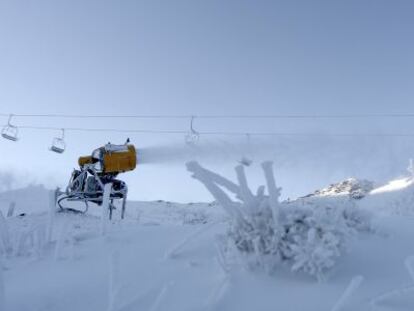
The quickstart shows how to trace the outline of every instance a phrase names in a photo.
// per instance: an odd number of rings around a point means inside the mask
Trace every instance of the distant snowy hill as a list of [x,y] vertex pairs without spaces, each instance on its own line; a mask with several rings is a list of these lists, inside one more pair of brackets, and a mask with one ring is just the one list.
[[49,191],[42,185],[31,185],[24,188],[2,192],[0,192],[0,210],[6,210],[11,202],[14,202],[16,205],[16,213],[29,213],[27,214],[35,213],[47,210],[49,199],[48,195]]
[[327,187],[320,190],[317,190],[313,193],[304,197],[316,197],[329,196],[348,195],[355,199],[361,199],[371,191],[374,189],[374,182],[366,180],[362,180],[354,178],[350,178],[341,182],[333,184]]
[[[162,200],[145,202],[143,201],[128,201],[127,210],[129,217],[148,221],[159,222],[187,223],[191,224],[200,223],[205,223],[208,219],[213,220],[217,220],[223,217],[224,213],[219,206],[213,202],[209,203],[176,203]],[[28,214],[44,213],[49,211],[49,196],[53,190],[47,189],[42,185],[33,185],[23,188],[4,192],[0,192],[0,211],[7,213],[10,203],[15,202],[15,214]],[[101,216],[101,210],[99,206],[92,204],[87,214],[95,216]],[[77,207],[82,211],[83,205],[77,203]]]

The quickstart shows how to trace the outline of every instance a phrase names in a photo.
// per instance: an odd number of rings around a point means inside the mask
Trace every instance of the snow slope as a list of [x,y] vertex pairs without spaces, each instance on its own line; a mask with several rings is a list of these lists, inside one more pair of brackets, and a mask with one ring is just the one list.
[[[307,276],[280,269],[272,277],[259,272],[246,271],[236,258],[225,270],[216,249],[216,235],[226,231],[226,218],[219,205],[206,203],[180,204],[165,202],[129,202],[126,220],[114,220],[103,235],[99,208],[92,209],[88,216],[60,213],[50,216],[48,205],[48,191],[40,186],[0,194],[0,209],[5,216],[11,200],[17,203],[15,215],[25,212],[25,216],[12,216],[5,219],[13,253],[3,258],[3,278],[0,272],[0,310],[14,311],[81,310],[89,311],[166,310],[170,311],[203,310],[414,310],[414,242],[414,185],[409,178],[373,190],[357,202],[359,208],[367,209],[374,214],[375,233],[363,235],[352,241],[348,253],[342,257],[325,282],[319,283]],[[4,299],[1,293],[1,284],[4,284]],[[4,239],[4,231],[0,231]]]

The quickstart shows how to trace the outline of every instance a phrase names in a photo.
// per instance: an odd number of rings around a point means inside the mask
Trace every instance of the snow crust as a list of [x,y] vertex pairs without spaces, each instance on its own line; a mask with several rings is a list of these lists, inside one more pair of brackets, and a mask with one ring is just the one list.
[[[324,281],[318,283],[304,273],[279,268],[270,275],[244,269],[240,257],[229,258],[222,255],[218,237],[227,231],[229,215],[216,203],[180,204],[166,201],[146,202],[128,202],[126,219],[121,222],[117,211],[105,234],[101,234],[100,207],[92,207],[88,215],[79,215],[49,212],[49,190],[36,186],[0,194],[1,227],[0,234],[0,310],[11,311],[86,310],[90,311],[115,310],[166,310],[170,311],[201,310],[374,310],[414,310],[414,260],[414,185],[409,178],[396,180],[372,190],[361,199],[354,199],[355,207],[373,216],[373,231],[362,234],[350,241],[349,250],[338,258],[337,263]],[[294,204],[311,204],[331,199],[336,196],[325,195],[294,200]]]

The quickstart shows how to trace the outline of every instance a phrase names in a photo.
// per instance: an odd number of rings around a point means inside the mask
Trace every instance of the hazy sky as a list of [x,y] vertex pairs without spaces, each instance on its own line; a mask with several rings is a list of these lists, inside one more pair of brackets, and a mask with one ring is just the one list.
[[[414,2],[398,0],[298,1],[125,1],[27,1],[0,1],[0,113],[127,114],[199,115],[208,114],[303,114],[412,113],[414,94]],[[64,184],[76,162],[77,157],[108,141],[122,143],[128,135],[139,149],[175,144],[162,151],[177,154],[188,154],[229,175],[237,154],[256,153],[275,160],[288,194],[295,195],[335,180],[353,175],[384,179],[403,172],[409,155],[414,153],[414,138],[359,139],[343,138],[287,138],[253,142],[249,148],[239,148],[243,142],[221,137],[207,137],[202,144],[203,152],[213,154],[208,160],[184,148],[182,135],[129,135],[109,133],[67,133],[68,151],[62,155],[52,154],[47,148],[53,136],[60,133],[22,130],[18,144],[0,139],[1,158],[0,171],[15,171],[23,182],[37,181],[49,185]],[[316,120],[260,121],[195,120],[199,130],[233,130],[248,131],[414,133],[413,119],[359,119],[355,120]],[[202,187],[190,179],[183,165],[185,159],[179,157],[171,163],[141,165],[135,172],[124,175],[129,184],[132,197],[138,199],[204,200],[208,198]],[[61,126],[106,127],[145,129],[188,129],[187,120],[166,121],[78,120],[20,118],[14,120],[16,124]],[[259,176],[258,167],[252,167],[252,175]]]

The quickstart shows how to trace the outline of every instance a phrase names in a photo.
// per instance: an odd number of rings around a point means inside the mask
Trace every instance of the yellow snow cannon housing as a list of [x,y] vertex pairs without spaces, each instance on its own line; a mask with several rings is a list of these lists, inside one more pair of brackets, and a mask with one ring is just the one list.
[[135,146],[131,144],[126,146],[126,150],[112,151],[106,151],[103,155],[103,173],[118,173],[135,170],[137,160],[136,155],[136,151]]
[[82,167],[88,165],[99,164],[94,166],[97,171],[104,174],[116,174],[134,170],[136,166],[137,160],[137,156],[135,147],[131,144],[125,145],[118,145],[108,144],[95,150],[94,150],[91,156],[83,156],[79,157],[78,162],[79,166]]
[[80,158],[79,156],[78,163],[80,167],[82,167],[86,165],[87,164],[93,164],[92,156],[81,156]]

